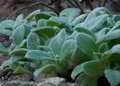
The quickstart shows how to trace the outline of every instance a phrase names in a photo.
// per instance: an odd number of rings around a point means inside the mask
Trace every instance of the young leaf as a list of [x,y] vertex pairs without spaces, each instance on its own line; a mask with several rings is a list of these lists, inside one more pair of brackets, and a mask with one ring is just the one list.
[[66,33],[64,29],[62,29],[57,35],[50,40],[49,46],[55,55],[60,55],[60,51],[63,43],[64,43],[66,37]]
[[94,32],[98,32],[99,31],[106,26],[106,23],[105,23],[108,17],[108,16],[109,15],[106,14],[102,15],[96,18],[98,20],[94,21],[96,23],[93,23],[93,24],[90,28],[91,31]]
[[60,25],[60,24],[54,21],[48,20],[46,23],[47,26],[54,26],[52,27],[56,26],[59,27]]
[[97,33],[97,41],[96,42],[97,44],[101,42],[102,39],[103,41],[103,39],[107,33],[110,29],[111,28],[103,28],[102,30]]
[[120,84],[120,71],[111,69],[107,69],[106,71],[105,69],[105,75],[108,81],[110,82],[111,86],[118,86],[116,85]]
[[0,25],[0,29],[6,29],[11,31],[14,25],[14,21],[12,20],[5,20],[1,22]]
[[74,29],[75,29],[79,32],[81,32],[85,33],[89,35],[95,40],[96,40],[96,37],[93,32],[92,32],[86,28],[85,28],[81,26],[77,25]]
[[118,21],[109,32],[109,33],[115,30],[120,29],[120,21]]
[[10,51],[6,48],[0,43],[0,52],[6,54],[10,53],[8,52]]
[[66,41],[65,41],[63,45],[61,47],[61,54],[60,55],[62,60],[66,60],[64,59],[69,60],[70,60],[72,56],[75,51],[76,47],[77,49],[77,45],[75,41],[76,40],[70,39]]
[[27,38],[27,37],[31,31],[33,27],[28,24],[23,24],[25,31],[25,38]]
[[91,20],[91,19],[104,14],[110,14],[108,15],[112,16],[111,12],[107,9],[104,7],[100,7],[95,9],[91,12],[90,12],[85,20],[85,22]]
[[31,32],[28,36],[27,39],[27,48],[30,49],[37,49],[37,48],[40,44],[40,39],[36,33]]
[[18,26],[22,23],[20,22],[24,20],[24,16],[25,15],[21,14],[19,15],[18,16],[15,21],[14,25],[13,30]]
[[97,86],[97,78],[92,78],[88,77],[85,73],[81,73],[77,78],[75,82],[77,84],[80,86]]
[[29,59],[38,60],[53,60],[53,57],[48,53],[44,51],[38,50],[30,50],[26,53],[25,57]]
[[49,74],[55,72],[56,70],[56,66],[52,64],[48,64],[39,69],[35,70],[34,75],[36,77],[40,77],[42,74],[46,73],[44,74]]
[[76,84],[80,86],[81,86],[84,81],[85,81],[88,76],[84,73],[80,73],[82,74],[78,75],[75,81]]
[[114,21],[118,22],[120,19],[120,15],[113,15],[113,17]]
[[120,33],[119,35],[120,31],[120,30],[115,30],[109,33],[110,32],[108,32],[105,37],[105,40],[111,40],[115,39],[120,38]]
[[20,25],[22,26],[17,27],[14,32],[13,31],[12,38],[13,44],[18,45],[24,40],[25,34],[25,30],[24,26]]
[[109,49],[108,44],[106,43],[104,43],[100,45],[98,51],[98,52],[103,53]]
[[103,58],[105,58],[109,57],[113,54],[120,54],[120,44],[113,46],[111,49],[103,53]]
[[[55,34],[57,30],[52,27],[48,26],[44,26],[46,27],[40,27],[36,29],[31,30],[39,35],[41,35],[43,34],[47,36],[49,39],[49,37],[53,37]],[[48,32],[49,32],[49,33],[48,34]],[[41,37],[42,36],[40,36],[40,37]]]
[[97,45],[96,45],[94,40],[92,39],[94,38],[92,38],[88,35],[84,33],[79,33],[76,39],[77,44],[79,49],[84,53],[89,56],[93,57],[93,53],[96,52],[97,52]]
[[45,27],[46,25],[47,20],[45,19],[40,19],[42,20],[38,20],[37,26],[38,28],[41,27]]
[[16,74],[21,74],[30,73],[32,72],[20,66],[19,65],[13,73]]
[[98,40],[97,43],[108,41],[120,38],[120,33],[119,35],[120,31],[120,30],[115,30],[110,32],[109,32],[103,37]]
[[72,21],[79,15],[80,15],[80,11],[81,13],[80,9],[74,8],[71,8],[63,10],[60,14],[60,17],[64,18],[68,20],[68,21],[70,25]]
[[0,34],[5,34],[3,35],[11,36],[12,35],[12,31],[7,29],[1,29],[0,32]]
[[79,65],[73,70],[71,75],[72,79],[78,78],[77,77],[78,75],[83,72],[83,65],[81,64]]
[[9,52],[10,55],[25,55],[28,50],[29,49],[23,48],[18,49],[20,48],[16,49],[14,49],[14,50]]
[[2,65],[0,67],[0,71],[1,71],[5,70],[3,69],[9,66],[10,60],[5,60],[7,61],[4,61]]
[[40,12],[40,13],[35,15],[36,21],[40,20],[41,19],[48,19],[53,16],[55,16],[57,15],[51,12]]
[[87,15],[85,14],[83,14],[79,16],[72,21],[72,25],[74,26],[84,21]]
[[97,86],[97,79],[95,78],[96,79],[87,77],[81,85],[82,86]]
[[101,77],[99,76],[103,75],[105,68],[105,63],[103,61],[99,60],[92,60],[94,61],[90,61],[83,63],[83,69],[84,71],[88,76],[93,78],[94,77]]
[[25,19],[30,21],[31,19],[32,21],[33,16],[34,18],[36,14],[40,13],[41,10],[38,10],[34,11],[28,15]]
[[24,59],[24,55],[16,55],[12,57],[8,60],[10,60],[9,65],[10,65],[20,60]]

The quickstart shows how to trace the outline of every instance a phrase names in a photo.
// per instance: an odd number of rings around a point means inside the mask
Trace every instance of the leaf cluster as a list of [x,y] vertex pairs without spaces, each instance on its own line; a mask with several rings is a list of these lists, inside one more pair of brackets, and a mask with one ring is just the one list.
[[120,30],[120,16],[118,15],[114,15],[107,9],[103,7],[100,7],[95,9],[89,13],[80,15],[81,11],[79,9],[75,8],[71,8],[63,10],[59,15],[58,15],[53,12],[42,12],[39,10],[33,12],[26,17],[25,17],[21,14],[17,17],[15,21],[13,20],[5,20],[0,23],[0,33],[4,34],[8,36],[9,36],[12,41],[11,45],[9,48],[5,48],[1,43],[0,46],[0,52],[10,56],[10,59],[4,62],[0,67],[1,73],[7,71],[11,71],[15,74],[28,73],[32,73],[36,77],[40,77],[44,74],[52,74],[59,75],[63,77],[71,76],[73,80],[75,80],[78,85],[81,86],[97,86],[98,79],[102,76],[105,76],[112,86],[116,86],[116,85],[120,84],[120,67]]

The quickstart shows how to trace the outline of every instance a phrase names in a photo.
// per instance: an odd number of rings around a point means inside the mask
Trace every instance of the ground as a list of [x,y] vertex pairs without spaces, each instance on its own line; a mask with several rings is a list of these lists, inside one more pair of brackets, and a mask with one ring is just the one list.
[[[21,3],[17,4],[13,6],[8,9],[7,9],[3,7],[2,6],[1,4],[0,9],[0,20],[1,22],[4,18],[5,19],[10,15],[12,15],[10,14],[17,10],[21,8],[32,4],[38,1],[41,2],[47,3],[44,1],[46,0],[29,0],[29,2]],[[12,19],[15,19],[18,14],[23,13],[25,15],[26,15],[33,11],[39,9],[44,10],[47,8],[43,8],[45,7],[38,5],[34,5],[36,6],[33,6],[29,8],[23,10],[17,13],[17,14],[12,17]],[[3,3],[3,0],[0,0],[0,4]]]

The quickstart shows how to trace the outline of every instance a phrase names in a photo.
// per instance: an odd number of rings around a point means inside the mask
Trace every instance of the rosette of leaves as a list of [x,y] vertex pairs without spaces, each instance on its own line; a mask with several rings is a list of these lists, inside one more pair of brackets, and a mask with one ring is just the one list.
[[119,69],[120,63],[119,59],[120,55],[120,28],[119,16],[115,15],[114,15],[105,8],[103,6],[92,11],[88,14],[84,14],[80,15],[80,10],[76,8],[72,8],[66,9],[61,12],[59,16],[52,12],[40,12],[40,10],[35,11],[30,14],[26,17],[24,18],[22,14],[17,17],[15,21],[11,20],[7,20],[3,21],[0,23],[1,29],[0,33],[5,34],[10,37],[11,41],[12,39],[11,45],[9,48],[5,48],[1,43],[0,46],[0,52],[10,56],[10,59],[6,61],[1,65],[0,69],[3,72],[8,71],[12,72],[11,71],[15,74],[26,73],[34,73],[35,76],[38,77],[42,76],[42,74],[49,74],[53,73],[60,76],[65,77],[70,76],[72,69],[73,71],[71,76],[76,82],[79,86],[97,86],[98,81],[101,76],[103,76],[107,78],[111,85],[112,86],[118,85],[120,83],[119,76]]
[[[80,64],[76,67],[75,68],[72,73],[71,76],[79,86],[98,86],[98,82],[100,78],[100,77],[104,76],[107,79],[111,86],[115,86],[120,84],[120,77],[119,79],[120,72],[119,68],[120,64],[120,41],[119,26],[120,24],[118,20],[117,22],[115,17],[109,13],[102,12],[102,14],[98,13],[104,10],[104,8],[100,9],[96,9],[94,10],[90,13],[88,15],[85,21],[76,26],[75,28],[79,33],[76,38],[76,42],[78,47],[80,51],[88,56],[91,60],[86,61]],[[88,21],[87,19],[89,18],[90,18]],[[94,17],[94,20],[91,19],[93,19]],[[96,19],[99,18],[101,19]],[[101,15],[98,15],[99,14]]]
[[[47,46],[51,40],[52,37],[56,36],[59,32],[60,30],[60,33],[62,28],[66,29],[62,32],[69,34],[72,33],[72,25],[70,25],[70,22],[75,18],[80,15],[80,10],[76,8],[69,8],[71,9],[67,9],[62,12],[61,12],[60,16],[59,16],[53,12],[40,12],[40,10],[37,10],[31,13],[26,17],[25,16],[25,19],[23,14],[21,14],[17,17],[15,21],[13,20],[5,20],[0,23],[1,28],[0,33],[4,34],[8,36],[9,36],[10,40],[12,40],[11,44],[9,48],[5,48],[1,43],[0,46],[0,52],[5,54],[9,56],[11,58],[2,64],[0,68],[3,72],[8,71],[8,72],[11,71],[15,74],[26,73],[31,73],[37,69],[40,68],[43,62],[40,62],[43,60],[37,60],[37,58],[32,59],[30,58],[26,58],[26,53],[31,50],[46,52],[47,53],[46,51],[42,51],[41,49],[45,50],[44,49],[44,47],[46,47],[51,48]],[[76,41],[71,40],[67,41],[68,44],[72,41],[73,43]],[[59,56],[62,58],[67,57],[65,56]],[[55,55],[55,59],[58,56],[60,55]],[[65,42],[62,42],[61,46]],[[66,51],[64,51],[67,53],[70,53]],[[39,57],[42,58],[42,55]],[[69,18],[68,20],[68,16],[70,16]],[[55,46],[59,46],[59,44]],[[66,47],[67,45],[63,45]],[[70,12],[73,11],[73,13]],[[49,50],[53,51],[50,49],[49,49]],[[71,16],[71,21],[70,19]],[[57,36],[56,39],[57,41]],[[68,22],[69,20],[69,24]],[[51,46],[53,46],[52,44]],[[61,62],[60,64],[62,64]],[[59,40],[58,41],[59,43]],[[53,50],[54,52],[54,49]],[[71,52],[72,54],[72,51]]]
[[47,46],[39,46],[39,49],[41,50],[30,50],[26,53],[25,57],[29,59],[38,60],[42,61],[43,65],[39,68],[36,70],[35,70],[34,74],[36,77],[40,77],[41,75],[45,73],[46,74],[52,73],[59,74],[64,77],[65,77],[71,73],[68,73],[72,70],[70,69],[73,69],[73,65],[72,60],[73,55],[77,47],[75,40],[76,39],[69,38],[69,36],[67,35],[65,30],[63,29],[61,30],[60,31],[60,32],[49,41],[46,45]]

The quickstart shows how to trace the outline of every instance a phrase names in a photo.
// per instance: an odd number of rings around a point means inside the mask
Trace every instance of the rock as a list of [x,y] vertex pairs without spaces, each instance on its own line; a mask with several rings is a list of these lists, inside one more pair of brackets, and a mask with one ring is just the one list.
[[5,82],[0,84],[0,86],[38,86],[33,82],[29,82],[17,81],[13,81],[9,82]]
[[52,78],[47,78],[40,80],[42,81],[38,83],[36,82],[32,82],[18,81],[10,81],[0,82],[0,86],[76,86],[76,85],[69,83],[68,84],[64,78],[54,77]]
[[67,84],[64,78],[54,77],[55,78],[51,78],[43,79],[42,82],[37,85],[38,86],[67,86]]

